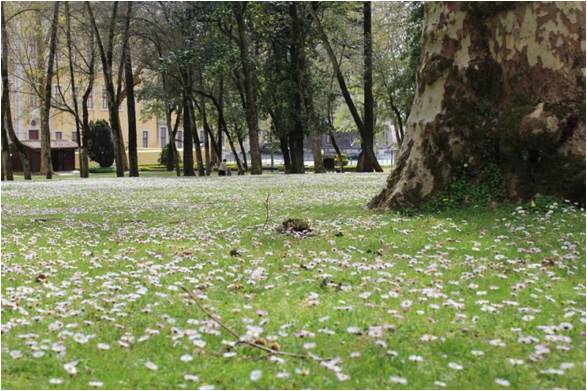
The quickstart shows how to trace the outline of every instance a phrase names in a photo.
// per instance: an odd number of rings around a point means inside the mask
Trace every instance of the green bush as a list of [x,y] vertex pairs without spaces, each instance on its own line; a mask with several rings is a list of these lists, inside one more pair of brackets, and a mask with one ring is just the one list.
[[94,174],[105,173],[112,173],[115,171],[113,167],[90,167],[89,170],[89,172]]
[[473,176],[469,171],[467,166],[463,166],[456,169],[453,176],[446,185],[445,189],[433,196],[426,204],[425,209],[429,211],[434,211],[458,208],[465,206],[487,206],[493,202],[500,202],[504,201],[506,197],[505,186],[501,171],[498,165],[493,162],[489,162],[481,170]]
[[[167,171],[172,171],[174,168],[174,164],[173,160],[171,144],[169,143],[162,148],[160,156],[158,160],[160,165],[162,165],[166,166]],[[181,164],[181,157],[178,153],[178,159],[180,166]]]
[[114,147],[111,133],[111,129],[107,121],[103,120],[99,120],[90,124],[88,143],[88,150],[89,158],[99,164],[101,168],[111,167],[114,161]]

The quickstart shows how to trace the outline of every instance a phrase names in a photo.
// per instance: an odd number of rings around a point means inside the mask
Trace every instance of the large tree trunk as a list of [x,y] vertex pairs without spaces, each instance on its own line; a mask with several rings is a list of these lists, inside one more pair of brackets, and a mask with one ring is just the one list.
[[490,164],[496,165],[502,174],[507,195],[511,200],[526,200],[538,193],[558,195],[574,201],[585,202],[585,4],[577,2],[518,2],[512,3],[427,3],[421,64],[419,69],[417,91],[396,167],[387,180],[386,188],[370,202],[369,207],[401,208],[417,207],[443,188],[459,172],[465,171],[468,179],[474,183],[483,177],[479,174]]
[[254,72],[253,65],[250,58],[249,47],[249,38],[247,35],[245,23],[245,11],[247,4],[246,2],[235,2],[233,5],[233,11],[237,24],[237,33],[241,64],[243,70],[245,95],[246,101],[245,113],[249,132],[249,140],[251,159],[251,175],[262,175],[262,166],[258,135],[259,131],[258,126],[257,108],[256,99],[256,91],[253,72]]
[[52,82],[54,70],[54,64],[57,42],[57,35],[59,12],[59,2],[55,2],[54,6],[53,15],[50,32],[50,42],[46,76],[46,81],[44,94],[41,111],[41,127],[40,131],[41,145],[41,174],[45,175],[46,179],[51,179],[53,174],[51,151],[50,128],[49,124],[52,92]]

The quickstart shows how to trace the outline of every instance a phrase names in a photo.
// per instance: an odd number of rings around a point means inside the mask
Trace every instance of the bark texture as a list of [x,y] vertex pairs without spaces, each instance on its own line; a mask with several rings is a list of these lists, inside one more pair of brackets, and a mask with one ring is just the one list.
[[585,3],[573,2],[498,3],[427,3],[421,63],[418,73],[417,90],[396,167],[387,180],[386,188],[369,203],[369,207],[392,208],[418,207],[445,186],[457,170],[465,168],[469,179],[475,182],[476,176],[487,164],[495,163],[501,172],[507,196],[513,200],[526,200],[538,193],[557,195],[575,201],[585,203]]

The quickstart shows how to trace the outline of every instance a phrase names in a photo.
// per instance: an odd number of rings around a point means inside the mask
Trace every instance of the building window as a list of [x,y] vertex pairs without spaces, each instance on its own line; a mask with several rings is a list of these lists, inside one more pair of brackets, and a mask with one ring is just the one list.
[[142,138],[142,142],[143,148],[148,148],[148,131],[143,131]]
[[104,89],[102,89],[101,102],[101,109],[105,110],[106,109],[108,108],[108,102],[107,91]]
[[31,109],[38,107],[38,97],[36,93],[33,89],[30,90],[29,99],[29,105]]
[[55,135],[57,141],[61,141],[63,138],[63,133],[61,131],[57,131],[56,130]]
[[160,146],[162,147],[166,146],[167,142],[167,127],[165,126],[160,126],[159,129]]
[[176,144],[177,148],[182,149],[183,147],[183,130],[182,132],[181,130],[177,132],[176,140]]
[[39,130],[29,130],[29,140],[39,140]]
[[75,130],[73,130],[71,134],[71,138],[72,142],[76,142],[77,144],[77,131]]

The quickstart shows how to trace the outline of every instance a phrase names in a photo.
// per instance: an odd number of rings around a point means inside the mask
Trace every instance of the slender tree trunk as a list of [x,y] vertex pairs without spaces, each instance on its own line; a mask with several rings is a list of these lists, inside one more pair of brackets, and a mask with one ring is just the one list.
[[[1,11],[1,31],[2,37],[1,41],[2,45],[1,65],[2,91],[1,104],[2,138],[6,141],[6,136],[4,132],[7,132],[10,139],[19,156],[23,170],[24,179],[29,180],[32,178],[30,164],[26,152],[26,148],[19,140],[14,130],[12,118],[10,99],[10,82],[8,76],[8,38],[5,17],[4,3],[0,3]],[[10,149],[10,145],[7,147]]]
[[59,7],[60,3],[58,1],[54,3],[53,12],[53,17],[50,32],[50,40],[48,62],[46,76],[46,81],[44,94],[41,111],[41,174],[45,175],[46,179],[52,179],[53,174],[53,170],[51,154],[50,125],[49,127],[52,90],[52,82],[54,71],[54,64],[57,42],[57,35],[59,12]]
[[258,175],[262,174],[262,165],[259,144],[259,136],[256,97],[256,91],[254,83],[253,66],[251,63],[249,49],[249,38],[247,37],[244,14],[247,2],[242,3],[236,2],[233,5],[233,11],[237,24],[237,32],[241,63],[243,69],[246,104],[245,110],[247,123],[249,131],[249,141],[251,157],[251,175]]
[[[364,123],[360,116],[358,111],[351,96],[338,61],[335,55],[329,40],[324,30],[321,25],[319,20],[313,7],[310,7],[310,12],[315,22],[319,36],[325,48],[334,69],[341,92],[361,137],[361,141],[362,149],[360,159],[361,168],[367,171],[382,171],[382,169],[377,161],[373,148],[373,135],[367,135],[366,128]],[[369,39],[365,41],[366,45],[371,45],[370,30],[370,5],[368,9],[369,16],[368,25],[365,21],[364,27],[369,29],[365,35]],[[371,48],[369,47],[367,52],[371,53]]]
[[289,151],[289,144],[288,137],[286,136],[279,136],[280,145],[280,149],[281,149],[284,161],[284,170],[286,174],[291,173],[292,170],[291,165],[292,167],[291,159]]
[[132,10],[132,1],[127,2],[126,28],[125,47],[124,55],[125,53],[124,66],[127,108],[128,128],[128,141],[129,163],[129,177],[138,177],[139,175],[138,163],[137,140],[136,111],[134,91],[134,80],[132,66],[131,51],[129,42],[130,34],[130,22]]
[[332,144],[334,148],[337,155],[340,166],[340,172],[344,174],[344,163],[342,154],[335,137],[334,132],[334,125],[332,109],[332,102],[334,98],[332,94],[328,99],[327,106],[328,129],[328,133]]
[[95,77],[95,60],[96,62],[94,33],[92,29],[90,41],[88,44],[90,55],[90,60],[88,68],[88,84],[84,92],[82,99],[82,116],[81,120],[82,124],[82,130],[81,139],[78,139],[82,146],[81,153],[80,176],[85,178],[89,177],[89,164],[88,147],[90,127],[89,120],[89,116],[88,101],[93,89]]
[[88,12],[90,21],[97,41],[101,59],[104,78],[104,84],[107,92],[109,117],[112,134],[116,167],[116,173],[117,177],[123,177],[124,173],[126,157],[122,136],[119,114],[118,110],[119,106],[116,100],[112,72],[114,30],[117,20],[118,2],[114,1],[112,7],[112,13],[110,20],[107,47],[105,48],[99,32],[90,2],[85,2]]
[[[6,180],[10,181],[14,181],[13,173],[12,162],[8,140],[8,137],[4,121],[2,121],[1,132],[2,139],[1,143],[2,147],[2,180],[6,179]],[[1,116],[4,117],[4,114]]]
[[228,131],[228,130],[224,124],[223,128],[227,137],[228,142],[234,157],[237,164],[238,175],[244,175],[244,170],[242,164],[235,147],[233,141],[232,137]]
[[374,151],[374,128],[375,124],[374,111],[374,104],[372,86],[373,86],[372,75],[373,68],[372,63],[372,44],[371,21],[371,2],[366,0],[363,4],[364,61],[364,127],[361,136],[361,151],[357,167],[357,171],[362,172],[383,171],[377,160]]
[[174,109],[168,109],[166,112],[166,120],[169,137],[170,142],[169,143],[172,152],[173,166],[176,172],[176,176],[181,176],[181,169],[179,161],[179,155],[175,141],[179,126],[180,121],[182,116],[182,112],[181,108],[177,108],[176,117],[174,125],[172,126],[171,116]]
[[242,135],[240,134],[240,130],[237,129],[236,134],[237,132],[237,137],[243,159],[244,169],[244,171],[248,171],[248,165],[246,152],[244,146],[244,139]]
[[[270,151],[270,167],[272,174],[274,170],[274,154],[273,141],[274,125],[272,122],[272,125],[270,129],[269,137]],[[246,164],[246,159],[245,161],[245,166]]]
[[199,99],[200,103],[196,105],[196,101],[194,98],[194,103],[198,109],[202,118],[202,126],[204,130],[204,138],[205,156],[204,158],[206,167],[205,168],[205,175],[210,176],[212,170],[211,159],[210,133],[205,104],[205,97],[199,94]]
[[72,91],[72,98],[74,114],[74,118],[76,127],[76,132],[78,147],[78,155],[80,170],[80,177],[84,178],[88,177],[88,171],[85,166],[83,146],[81,137],[79,109],[75,73],[73,63],[73,55],[71,33],[71,18],[69,6],[69,2],[65,2],[66,24],[66,36],[68,55],[68,61],[70,80]]
[[[202,153],[200,140],[196,122],[194,108],[193,104],[193,100],[190,95],[189,103],[190,116],[192,127],[193,136],[196,155],[196,160],[197,164],[198,176],[205,176],[205,170]],[[189,90],[191,95],[191,87]]]
[[189,105],[189,98],[186,92],[185,86],[185,82],[184,80],[183,103],[183,138],[184,136],[183,145],[183,154],[184,176],[195,176],[193,157],[193,134],[191,130],[192,128]]
[[395,128],[396,138],[399,147],[402,144],[404,136],[403,122],[401,114],[399,110],[395,105],[391,94],[388,95],[388,96],[390,107],[394,113],[394,114],[396,118],[396,123],[398,126],[398,128]]
[[515,201],[526,201],[538,194],[559,196],[575,202],[585,204],[585,2],[550,2],[458,3],[430,2],[426,4],[421,59],[417,80],[416,92],[398,159],[384,190],[369,202],[370,207],[391,209],[418,208],[443,191],[453,180],[478,189],[485,184],[499,198],[501,193]]

